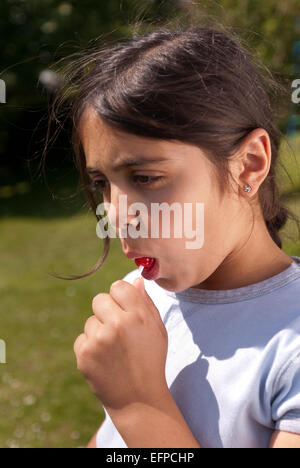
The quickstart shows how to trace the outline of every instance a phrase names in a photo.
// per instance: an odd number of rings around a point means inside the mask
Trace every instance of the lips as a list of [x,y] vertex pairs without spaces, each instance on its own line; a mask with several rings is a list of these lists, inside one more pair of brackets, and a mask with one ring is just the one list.
[[141,264],[144,268],[142,274],[143,278],[151,280],[156,279],[159,277],[159,264],[158,259],[148,256],[132,251],[125,253],[123,249],[124,254],[130,259],[134,260],[138,268]]
[[142,265],[145,269],[149,269],[150,270],[154,264],[155,263],[155,259],[151,257],[140,257],[142,258],[137,258],[136,257],[135,262],[138,267]]
[[148,280],[154,280],[158,278],[159,276],[159,264],[157,259],[150,257],[143,257],[135,259],[135,262],[138,267],[142,265],[143,266],[144,266],[143,272],[141,273],[143,277],[144,278]]
[[131,251],[126,253],[124,252],[126,256],[130,259],[142,258],[144,257],[143,254],[138,253],[133,251]]

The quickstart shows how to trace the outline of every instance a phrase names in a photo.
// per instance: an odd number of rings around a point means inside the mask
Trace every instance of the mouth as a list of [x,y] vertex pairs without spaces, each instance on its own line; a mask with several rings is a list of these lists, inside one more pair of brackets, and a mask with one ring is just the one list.
[[150,257],[148,256],[144,256],[140,253],[130,251],[126,253],[123,251],[127,258],[134,260],[137,266],[137,267],[144,266],[143,271],[141,274],[143,278],[150,280],[154,280],[158,278],[159,276],[159,263],[157,258]]
[[159,263],[157,259],[156,258],[148,257],[141,257],[135,259],[135,262],[138,267],[142,265],[144,268],[142,273],[141,274],[145,279],[150,280],[154,280],[158,278],[159,276]]

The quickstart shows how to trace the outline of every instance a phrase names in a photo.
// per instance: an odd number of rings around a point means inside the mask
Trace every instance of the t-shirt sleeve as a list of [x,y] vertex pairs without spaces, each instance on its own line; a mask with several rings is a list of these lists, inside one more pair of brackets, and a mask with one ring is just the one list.
[[274,395],[272,405],[272,418],[275,424],[276,429],[300,434],[300,340],[298,351],[294,354],[292,358],[288,360],[280,371],[274,384]]

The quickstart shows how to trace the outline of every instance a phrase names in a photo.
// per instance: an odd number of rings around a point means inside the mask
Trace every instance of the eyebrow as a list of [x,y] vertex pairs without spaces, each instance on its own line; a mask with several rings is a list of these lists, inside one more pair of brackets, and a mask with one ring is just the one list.
[[[119,171],[125,168],[133,166],[140,166],[145,165],[149,163],[156,163],[161,162],[169,160],[165,158],[136,158],[134,159],[128,159],[116,164],[111,167],[115,171]],[[93,174],[102,172],[95,167],[87,167],[86,169],[88,174]]]

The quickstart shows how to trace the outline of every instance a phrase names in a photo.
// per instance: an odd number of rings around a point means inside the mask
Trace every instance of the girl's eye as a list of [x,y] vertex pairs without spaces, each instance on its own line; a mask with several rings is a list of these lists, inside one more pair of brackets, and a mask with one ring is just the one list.
[[[147,185],[147,186],[151,185],[160,180],[163,179],[163,176],[155,176],[157,177],[142,175],[135,175],[131,178],[133,178],[135,184],[144,186]],[[98,191],[102,192],[106,189],[105,185],[107,181],[104,179],[95,179],[95,180],[91,182],[92,183],[88,185],[88,189],[91,191]],[[138,181],[140,182],[136,182],[136,179],[140,180]]]
[[140,185],[151,185],[156,183],[154,182],[158,182],[158,181],[163,179],[163,176],[155,176],[139,175],[135,175],[134,174],[133,179],[138,179],[141,181],[137,184]]
[[88,189],[93,192],[97,191],[103,192],[105,189],[105,185],[104,185],[106,181],[103,179],[98,179],[94,180],[88,185]]

